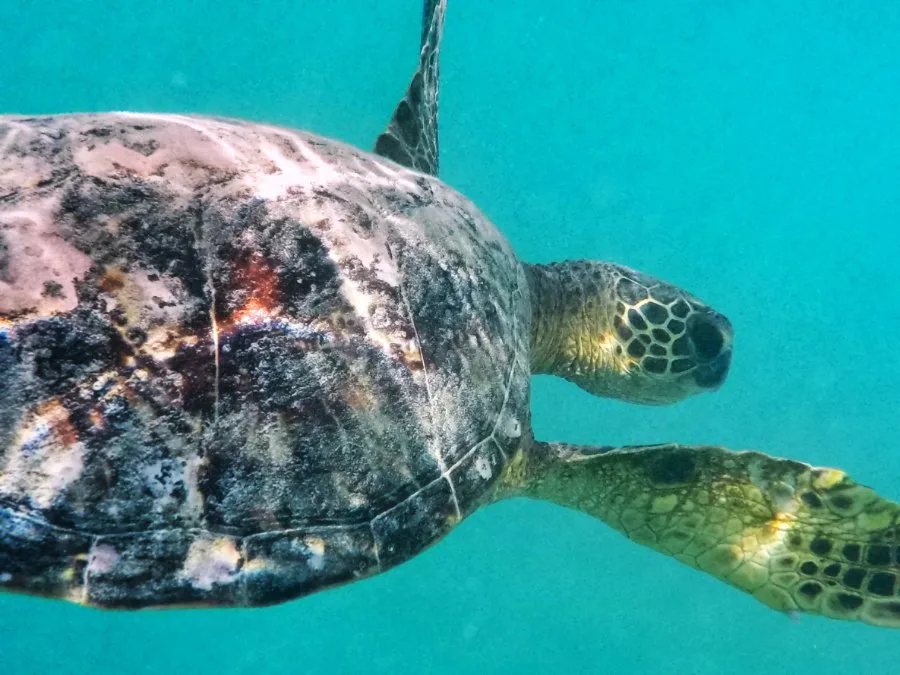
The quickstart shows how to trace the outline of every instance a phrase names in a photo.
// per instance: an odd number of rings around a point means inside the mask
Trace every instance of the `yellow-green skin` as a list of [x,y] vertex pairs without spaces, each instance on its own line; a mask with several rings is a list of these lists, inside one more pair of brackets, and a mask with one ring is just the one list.
[[495,497],[526,496],[550,501],[594,515],[638,543],[643,544],[740,588],[775,610],[808,612],[838,619],[860,620],[878,626],[900,627],[900,505],[882,498],[835,469],[814,468],[799,462],[773,458],[757,452],[734,452],[711,446],[666,445],[621,448],[583,447],[539,443],[517,454],[507,466]]

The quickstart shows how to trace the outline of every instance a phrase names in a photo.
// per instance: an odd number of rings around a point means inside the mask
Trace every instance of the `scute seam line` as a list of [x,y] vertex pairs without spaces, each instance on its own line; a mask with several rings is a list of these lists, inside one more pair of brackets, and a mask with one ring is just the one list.
[[[390,508],[379,514],[372,519],[372,523],[386,514],[409,501],[445,477],[453,488],[450,474],[465,461],[481,446],[487,442],[493,441],[506,460],[506,455],[500,447],[495,435],[501,417],[507,406],[511,389],[511,381],[517,365],[515,358],[513,358],[507,378],[504,400],[492,431],[478,442],[443,473],[438,477]],[[517,282],[517,291],[520,286]],[[514,323],[514,328],[518,326]]]
[[[414,317],[405,292],[402,281],[398,281],[398,287],[404,307],[414,334],[422,365],[426,394],[428,398],[432,429],[436,427],[435,416],[435,408],[424,353]],[[448,469],[439,449],[436,449],[435,458],[441,473],[437,480],[449,473]],[[461,512],[458,501],[455,488],[448,477],[453,502],[457,517],[461,519]],[[423,489],[434,482],[434,480],[411,495],[418,494]]]
[[[517,365],[518,350],[513,349],[510,368],[505,384],[504,399],[500,411],[496,418],[489,437],[494,440],[504,459],[504,461],[508,461],[508,457],[496,439],[496,432],[507,406],[511,389],[512,378],[515,372]],[[521,291],[521,281],[517,276],[516,288],[513,292],[513,295]],[[513,333],[515,335],[518,328],[518,323],[517,318],[514,314]]]
[[100,536],[94,536],[92,539],[86,555],[87,555],[85,566],[82,576],[82,580],[81,599],[78,601],[85,605],[89,601],[90,593],[90,575],[91,565],[96,548],[100,540]]

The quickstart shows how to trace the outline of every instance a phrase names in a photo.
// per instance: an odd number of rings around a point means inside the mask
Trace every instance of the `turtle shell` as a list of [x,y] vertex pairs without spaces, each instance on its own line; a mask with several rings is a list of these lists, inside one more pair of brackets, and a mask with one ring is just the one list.
[[530,311],[521,267],[505,239],[470,202],[441,182],[348,146],[306,133],[221,119],[139,114],[108,114],[0,119],[0,587],[108,607],[271,604],[387,569],[421,551],[479,505],[528,426],[528,350]]

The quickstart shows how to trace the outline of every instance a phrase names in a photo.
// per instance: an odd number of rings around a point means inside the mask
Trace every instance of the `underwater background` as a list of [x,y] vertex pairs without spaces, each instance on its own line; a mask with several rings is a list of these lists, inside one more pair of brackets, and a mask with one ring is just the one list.
[[[668,440],[749,448],[844,469],[885,496],[900,501],[900,3],[887,0],[622,1],[584,0],[497,2],[450,0],[442,61],[441,172],[444,180],[469,196],[496,222],[525,261],[586,257],[615,260],[672,281],[696,293],[732,319],[737,336],[732,374],[721,391],[669,407],[649,408],[596,399],[564,381],[536,377],[532,397],[537,437],[597,444],[651,443]],[[0,670],[5,675],[91,673],[565,673],[888,673],[900,669],[900,632],[805,616],[794,621],[711,578],[634,544],[589,517],[547,504],[517,500],[481,510],[425,554],[380,577],[269,609],[108,613],[29,598],[0,595]],[[176,0],[138,3],[119,0],[4,0],[0,25],[0,113],[44,113],[119,109],[211,113],[302,127],[369,149],[407,85],[417,58],[420,0]]]

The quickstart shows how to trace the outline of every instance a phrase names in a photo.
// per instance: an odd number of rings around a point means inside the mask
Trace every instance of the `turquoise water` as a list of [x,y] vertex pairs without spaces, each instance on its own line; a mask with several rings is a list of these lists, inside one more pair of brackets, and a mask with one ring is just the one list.
[[[557,3],[450,1],[443,63],[442,178],[474,199],[529,261],[584,257],[615,259],[689,288],[731,317],[738,338],[732,375],[721,391],[668,408],[644,408],[595,399],[564,382],[539,377],[534,384],[534,423],[539,437],[589,443],[709,442],[839,466],[893,499],[900,499],[900,451],[897,440],[900,217],[900,4],[886,1],[701,2],[569,0]],[[544,504],[514,500],[479,512],[438,545],[412,562],[372,580],[266,610],[110,614],[28,598],[0,597],[0,666],[4,673],[461,673],[895,673],[900,659],[900,632],[809,617],[794,622],[708,577],[628,542],[589,517]],[[284,0],[256,3],[6,0],[0,30],[0,111],[26,113],[119,109],[205,112],[252,118],[306,128],[369,148],[410,76],[417,51],[419,0]]]

